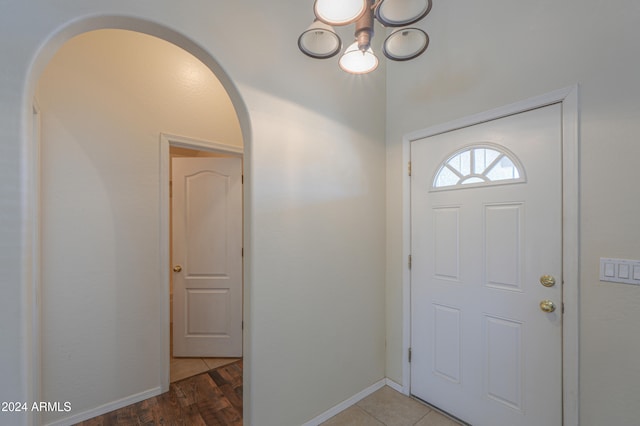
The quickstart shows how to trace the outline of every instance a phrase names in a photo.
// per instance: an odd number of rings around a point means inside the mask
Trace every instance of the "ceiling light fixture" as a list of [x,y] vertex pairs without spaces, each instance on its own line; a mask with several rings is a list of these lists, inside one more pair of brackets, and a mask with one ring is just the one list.
[[375,70],[378,65],[378,59],[371,48],[371,40],[374,34],[374,19],[378,20],[384,27],[398,28],[387,37],[383,44],[383,54],[389,59],[397,61],[406,61],[417,57],[427,49],[429,42],[429,37],[423,30],[409,26],[423,19],[432,9],[432,0],[314,0],[314,11],[316,18],[310,27],[298,37],[298,46],[303,53],[313,58],[322,59],[333,57],[341,50],[342,42],[332,26],[344,26],[355,22],[355,40],[345,51],[338,63],[344,71],[355,74],[363,74]]

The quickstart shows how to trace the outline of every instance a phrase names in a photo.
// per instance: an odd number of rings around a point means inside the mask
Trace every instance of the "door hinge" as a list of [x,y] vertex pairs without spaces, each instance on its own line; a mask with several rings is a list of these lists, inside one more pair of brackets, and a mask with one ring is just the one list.
[[412,265],[412,257],[410,254],[408,257],[408,268],[411,269]]
[[244,321],[242,321],[241,324],[241,328],[243,331],[244,327]]
[[241,251],[241,257],[244,257],[244,249],[242,246]]
[[412,164],[410,160],[408,163],[407,169],[408,173],[408,176],[411,176],[412,174]]
[[241,178],[241,184],[244,184],[244,176],[242,173]]
[[411,363],[412,359],[412,349],[410,348],[408,348],[408,362]]

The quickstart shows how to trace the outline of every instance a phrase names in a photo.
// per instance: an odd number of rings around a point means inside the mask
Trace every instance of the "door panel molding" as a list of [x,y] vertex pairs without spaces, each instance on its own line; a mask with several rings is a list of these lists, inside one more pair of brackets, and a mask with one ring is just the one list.
[[[568,426],[579,426],[579,420],[579,176],[579,87],[575,85],[508,105],[416,131],[405,135],[403,139],[403,164],[407,164],[411,160],[410,153],[411,142],[421,139],[554,104],[561,104],[562,114],[562,209],[563,213],[562,228],[563,301],[564,311],[562,332],[563,336],[562,348],[563,390],[563,425]],[[402,215],[403,239],[403,259],[408,258],[411,253],[411,196],[410,176],[403,172],[403,211]],[[409,350],[411,341],[410,281],[411,271],[405,266],[402,277],[403,329],[403,354]],[[410,391],[410,366],[408,358],[403,358],[402,391],[408,395]]]

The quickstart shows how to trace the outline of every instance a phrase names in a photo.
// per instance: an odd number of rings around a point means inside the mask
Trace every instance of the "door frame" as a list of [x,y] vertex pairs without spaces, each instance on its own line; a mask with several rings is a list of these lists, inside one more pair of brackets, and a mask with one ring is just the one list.
[[[562,114],[562,252],[563,283],[562,300],[564,311],[562,329],[562,364],[563,426],[579,426],[579,420],[579,95],[578,86],[575,85],[494,109],[406,134],[403,138],[403,164],[407,166],[411,162],[410,151],[411,142],[455,130],[554,104],[561,104]],[[403,353],[408,355],[411,342],[411,270],[404,266],[402,277],[402,337]],[[411,187],[409,173],[403,173],[402,229],[403,237],[402,247],[404,260],[411,254]],[[402,375],[402,390],[406,395],[410,395],[410,367],[409,356],[403,358]]]
[[[171,160],[170,147],[177,147],[200,151],[212,152],[225,154],[243,159],[244,148],[216,142],[201,140],[165,133],[161,133],[159,142],[160,148],[160,231],[159,236],[160,248],[159,252],[160,258],[160,265],[165,265],[161,272],[160,304],[161,308],[160,319],[160,331],[163,351],[160,374],[160,380],[162,392],[168,391],[170,384],[170,346],[171,342],[170,331],[170,262],[170,202],[170,164]],[[244,294],[244,278],[242,284]],[[244,205],[242,211],[244,212]]]

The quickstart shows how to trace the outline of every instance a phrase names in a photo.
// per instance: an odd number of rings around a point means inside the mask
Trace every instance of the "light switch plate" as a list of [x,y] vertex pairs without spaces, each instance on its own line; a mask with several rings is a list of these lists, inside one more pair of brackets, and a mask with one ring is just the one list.
[[627,284],[640,285],[640,261],[636,260],[619,259],[611,258],[600,258],[600,281],[624,283]]

